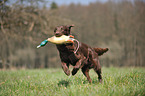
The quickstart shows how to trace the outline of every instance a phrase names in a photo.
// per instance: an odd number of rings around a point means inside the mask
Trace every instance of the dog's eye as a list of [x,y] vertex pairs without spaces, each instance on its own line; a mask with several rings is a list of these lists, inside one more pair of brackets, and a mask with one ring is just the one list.
[[55,33],[57,29],[54,29],[54,31]]

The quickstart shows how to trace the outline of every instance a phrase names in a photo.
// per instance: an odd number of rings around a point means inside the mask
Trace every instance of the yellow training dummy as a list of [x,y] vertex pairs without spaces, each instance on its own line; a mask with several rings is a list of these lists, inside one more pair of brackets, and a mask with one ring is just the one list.
[[70,35],[70,36],[63,35],[59,37],[54,36],[50,38],[46,39],[50,42],[56,44],[60,44],[69,43],[73,43],[73,40],[75,40],[71,37],[74,37]]
[[61,44],[70,43],[74,43],[74,40],[77,40],[73,38],[75,37],[71,35],[68,36],[64,35],[63,35],[59,37],[54,36],[45,40],[41,42],[41,44],[36,47],[39,48],[46,45],[48,41],[54,44]]

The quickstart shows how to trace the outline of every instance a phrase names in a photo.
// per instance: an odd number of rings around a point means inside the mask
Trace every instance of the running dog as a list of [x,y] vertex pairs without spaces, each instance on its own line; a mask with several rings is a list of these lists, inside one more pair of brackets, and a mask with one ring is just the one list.
[[[93,48],[89,46],[86,44],[79,42],[80,43],[74,42],[74,43],[58,44],[56,44],[57,49],[58,49],[61,61],[61,65],[63,70],[65,74],[69,76],[70,74],[69,66],[71,65],[73,66],[72,75],[75,75],[79,69],[81,69],[83,73],[87,78],[87,80],[91,83],[92,81],[89,75],[89,71],[92,67],[97,74],[98,74],[98,78],[100,82],[102,81],[101,68],[98,56],[99,56],[108,51],[108,48]],[[75,26],[73,25],[68,25],[66,26],[59,26],[54,29],[54,34],[56,37],[60,37],[60,36],[64,35],[68,36],[71,35],[71,28]]]

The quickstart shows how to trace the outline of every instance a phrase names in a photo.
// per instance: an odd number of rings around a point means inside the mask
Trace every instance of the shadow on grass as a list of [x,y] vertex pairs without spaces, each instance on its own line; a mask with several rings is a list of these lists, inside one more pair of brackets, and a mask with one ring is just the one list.
[[92,84],[102,84],[97,80],[92,80]]
[[83,83],[84,84],[100,84],[100,82],[96,80],[92,80],[92,83],[89,83],[88,80],[84,80]]
[[[94,79],[93,78],[92,83],[89,83],[88,80],[81,80],[83,79],[77,81],[80,81],[75,83],[78,84],[101,84],[98,80]],[[71,85],[69,84],[73,83],[69,80],[61,80],[57,83],[59,87],[63,87],[61,86],[67,87]]]
[[63,86],[68,87],[70,85],[70,81],[62,80],[58,82],[58,86],[60,87]]

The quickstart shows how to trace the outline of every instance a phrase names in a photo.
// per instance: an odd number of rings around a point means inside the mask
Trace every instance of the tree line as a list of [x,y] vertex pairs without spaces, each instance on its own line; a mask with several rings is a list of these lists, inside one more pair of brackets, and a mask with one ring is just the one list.
[[36,50],[36,47],[40,42],[49,37],[53,36],[53,31],[56,26],[73,24],[76,26],[72,28],[72,34],[81,42],[83,42],[93,47],[107,47],[110,49],[109,52],[100,57],[102,66],[145,66],[145,59],[144,61],[145,53],[145,39],[144,41],[145,33],[145,2],[142,0],[126,1],[128,0],[118,0],[118,2],[111,0],[104,3],[97,1],[88,5],[74,4],[58,6],[54,1],[49,9],[45,4],[49,4],[44,0],[31,0],[31,2],[28,0],[17,0],[13,4],[9,4],[10,0],[0,0],[0,39],[1,37],[0,44],[0,68],[39,68],[60,67],[60,61],[57,50],[53,44],[49,43],[44,47]]

